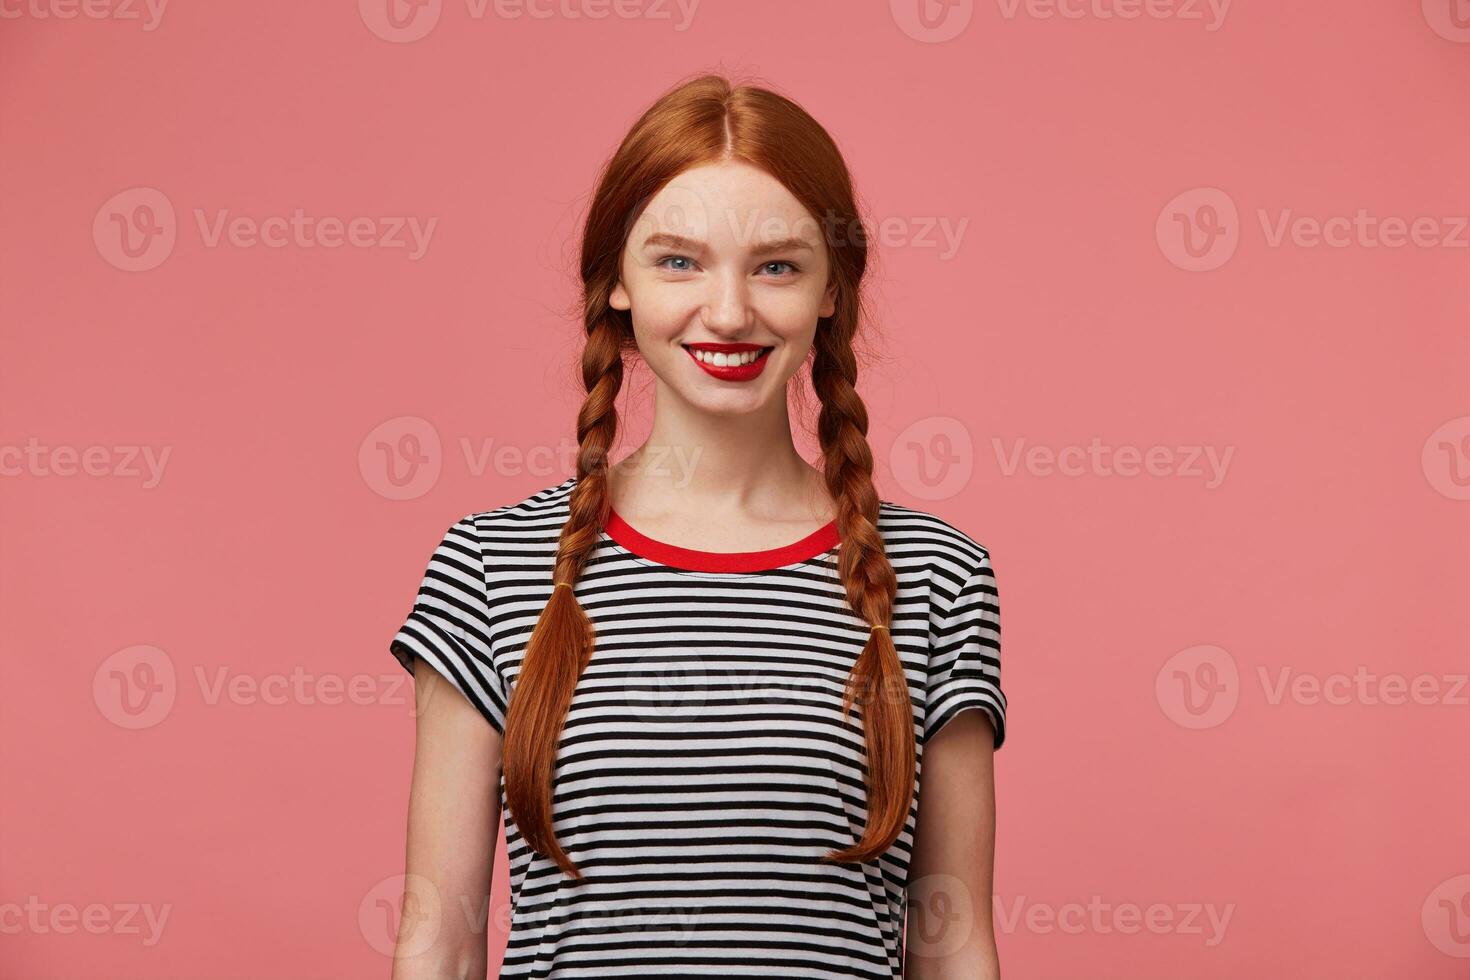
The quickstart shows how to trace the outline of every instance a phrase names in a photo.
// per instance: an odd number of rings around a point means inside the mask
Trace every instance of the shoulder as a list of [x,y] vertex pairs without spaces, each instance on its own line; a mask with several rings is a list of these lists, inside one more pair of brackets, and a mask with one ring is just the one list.
[[573,487],[577,483],[574,475],[559,482],[540,488],[519,500],[495,505],[464,515],[457,523],[474,526],[482,532],[491,532],[546,525],[553,523],[560,527],[565,522]]
[[570,477],[559,483],[543,487],[524,497],[512,502],[496,505],[464,515],[455,523],[486,544],[502,541],[532,540],[550,534],[554,541],[568,517],[570,494],[576,482],[576,477]]
[[884,500],[880,504],[878,527],[885,544],[885,549],[896,570],[924,567],[945,578],[962,581],[989,570],[990,550],[976,537],[941,516],[919,508]]

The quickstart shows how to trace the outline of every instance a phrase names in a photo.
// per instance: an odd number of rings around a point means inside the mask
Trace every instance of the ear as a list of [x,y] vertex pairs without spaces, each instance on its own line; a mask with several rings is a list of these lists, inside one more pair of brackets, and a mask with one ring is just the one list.
[[835,283],[828,287],[824,294],[821,305],[819,309],[819,317],[825,318],[830,317],[835,313],[835,304],[836,286]]
[[631,306],[631,301],[629,296],[620,279],[610,295],[609,300],[609,305],[615,309],[622,310],[628,310]]

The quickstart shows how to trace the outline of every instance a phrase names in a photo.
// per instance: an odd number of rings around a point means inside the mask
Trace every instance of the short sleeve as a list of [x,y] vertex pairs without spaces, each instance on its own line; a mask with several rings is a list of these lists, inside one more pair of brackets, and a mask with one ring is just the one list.
[[958,713],[971,708],[985,711],[994,727],[994,748],[1000,748],[1005,738],[1007,700],[1000,683],[1000,621],[997,589],[988,553],[983,553],[977,568],[962,581],[952,600],[936,591],[931,622],[931,638],[923,731],[926,743]]
[[489,640],[488,606],[482,549],[473,515],[468,515],[450,526],[430,558],[411,610],[388,647],[398,661],[412,673],[414,653],[449,680],[502,736],[507,702],[502,681],[493,665]]

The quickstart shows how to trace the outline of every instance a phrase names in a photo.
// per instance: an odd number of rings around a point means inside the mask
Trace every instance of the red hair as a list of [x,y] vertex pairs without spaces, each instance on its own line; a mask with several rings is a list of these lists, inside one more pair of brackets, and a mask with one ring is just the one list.
[[[810,363],[811,383],[821,405],[817,428],[826,487],[836,504],[840,542],[838,570],[852,611],[867,625],[888,625],[898,583],[877,527],[880,500],[873,482],[866,407],[856,393],[857,360],[853,345],[860,319],[860,288],[869,258],[862,236],[845,233],[860,226],[849,173],[832,138],[804,109],[770,90],[701,74],[665,93],[637,120],[603,170],[585,224],[581,247],[582,311],[586,337],[581,366],[586,395],[577,419],[577,478],[554,562],[553,581],[575,584],[610,514],[609,456],[617,430],[616,398],[623,384],[624,354],[637,352],[630,313],[610,307],[628,232],[654,194],[679,173],[700,165],[734,159],[773,175],[823,226],[836,300],[834,314],[818,321]],[[551,818],[557,746],[577,681],[594,652],[594,629],[572,590],[554,587],[529,639],[505,720],[503,772],[508,807],[527,844],[578,880],[583,876],[556,839]],[[916,774],[913,708],[899,656],[887,628],[872,630],[847,680],[843,711],[860,704],[866,749],[867,822],[860,840],[823,858],[835,862],[875,861],[902,832],[910,809]]]

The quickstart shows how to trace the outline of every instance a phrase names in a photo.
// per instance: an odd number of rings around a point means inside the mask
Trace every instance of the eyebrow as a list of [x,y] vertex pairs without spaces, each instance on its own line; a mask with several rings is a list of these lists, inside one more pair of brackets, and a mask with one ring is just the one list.
[[[649,236],[643,243],[644,248],[664,247],[699,252],[706,249],[705,243],[676,234],[659,232]],[[761,243],[752,250],[758,255],[797,250],[813,251],[812,246],[805,240],[798,237],[789,237]]]

